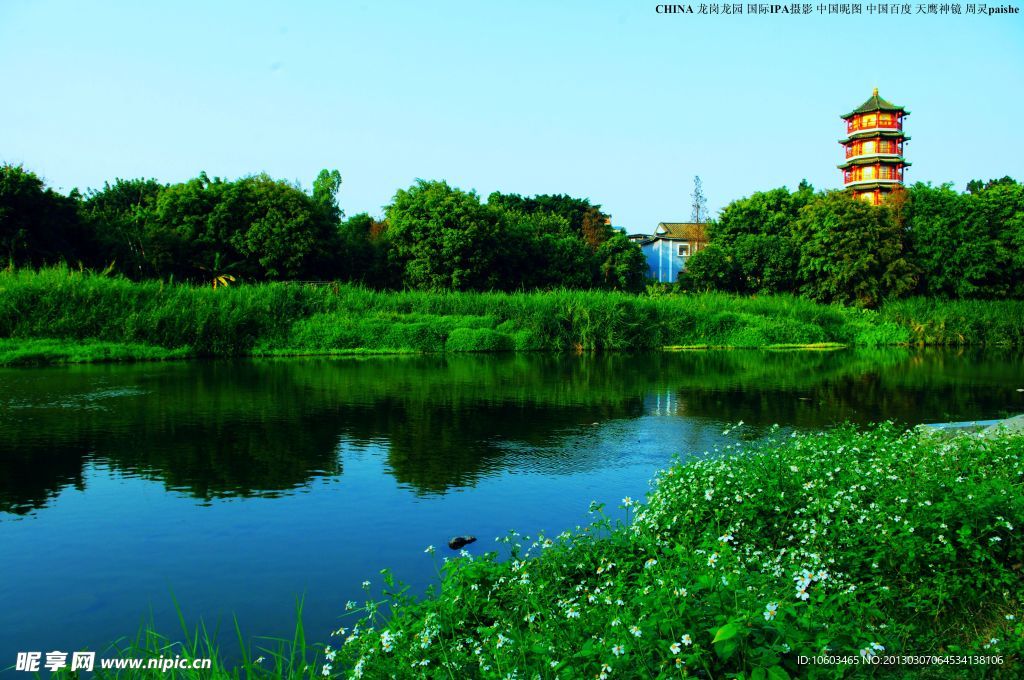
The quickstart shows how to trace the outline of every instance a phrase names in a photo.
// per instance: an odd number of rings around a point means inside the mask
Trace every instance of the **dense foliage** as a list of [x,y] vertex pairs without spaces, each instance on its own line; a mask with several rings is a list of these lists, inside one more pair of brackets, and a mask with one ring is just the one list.
[[296,185],[260,174],[231,181],[205,175],[169,186],[150,179],[117,180],[82,196],[75,190],[69,198],[45,187],[40,178],[18,166],[0,166],[0,253],[14,266],[70,263],[98,269],[107,267],[136,279],[157,278],[223,284],[236,281],[295,280],[329,280],[358,282],[378,289],[469,290],[505,290],[565,288],[602,288],[637,292],[643,289],[646,266],[639,248],[611,229],[607,216],[587,200],[561,195],[522,196],[493,193],[486,204],[476,195],[439,182],[421,181],[397,192],[382,221],[363,213],[346,219],[336,199],[343,180],[337,170],[322,170],[308,193]]
[[[1024,523],[1024,435],[935,438],[885,425],[861,432],[851,427],[727,448],[724,454],[671,467],[660,474],[646,506],[623,498],[623,508],[634,515],[626,525],[600,518],[591,526],[553,538],[510,535],[511,559],[499,561],[496,553],[445,561],[440,592],[416,602],[384,574],[384,599],[349,604],[358,619],[338,630],[338,650],[327,649],[325,673],[339,677],[561,677],[847,677],[890,655],[980,655],[1001,660],[984,663],[990,676],[1019,677],[1024,649],[1022,606],[1024,546],[1016,537]],[[964,664],[900,663],[901,673],[963,678]],[[831,656],[832,663],[800,664],[797,657]]]
[[956,193],[949,184],[936,187],[920,182],[896,194],[878,208],[857,202],[844,192],[815,193],[805,182],[793,193],[784,188],[754,194],[729,204],[710,228],[711,245],[690,258],[680,282],[684,289],[733,291],[747,294],[797,292],[813,299],[873,307],[888,299],[914,295],[952,299],[988,299],[1024,296],[1024,186],[1007,177],[985,183],[971,182],[967,193]]
[[[297,185],[259,174],[230,181],[205,175],[170,186],[151,179],[116,180],[97,190],[63,196],[21,166],[0,165],[0,254],[17,267],[63,263],[116,271],[135,279],[156,278],[212,283],[277,280],[325,280],[355,282],[381,290],[486,291],[573,289],[644,290],[647,267],[641,248],[611,227],[609,217],[587,199],[558,194],[530,196],[492,192],[486,200],[441,181],[420,181],[397,192],[379,220],[364,213],[346,218],[336,199],[343,180],[337,170],[321,170],[308,193]],[[972,181],[966,193],[919,183],[894,194],[880,207],[869,206],[840,191],[817,192],[804,181],[792,192],[782,187],[731,202],[708,227],[711,244],[690,257],[678,284],[681,291],[714,290],[747,294],[794,293],[819,301],[875,308],[885,300],[918,295],[946,299],[1024,298],[1024,185],[1006,177],[986,182]]]

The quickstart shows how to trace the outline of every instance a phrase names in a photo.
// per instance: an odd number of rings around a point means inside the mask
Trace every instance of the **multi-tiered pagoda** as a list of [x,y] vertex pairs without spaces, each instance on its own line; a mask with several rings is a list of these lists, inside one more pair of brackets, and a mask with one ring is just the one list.
[[839,141],[845,148],[846,162],[838,166],[842,170],[844,187],[853,192],[854,196],[876,205],[880,204],[884,196],[903,187],[903,170],[910,165],[903,157],[903,146],[910,138],[903,133],[903,120],[910,112],[881,98],[876,87],[871,97],[862,105],[841,118],[847,122],[847,137]]

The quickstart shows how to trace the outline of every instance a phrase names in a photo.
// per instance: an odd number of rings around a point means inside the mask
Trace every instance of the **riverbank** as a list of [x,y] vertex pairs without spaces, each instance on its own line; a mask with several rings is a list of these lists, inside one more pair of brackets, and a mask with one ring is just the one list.
[[[671,467],[660,474],[646,505],[622,499],[632,521],[615,526],[600,514],[593,526],[555,538],[510,535],[512,559],[497,562],[495,554],[446,562],[439,594],[414,602],[401,596],[363,608],[339,633],[336,668],[358,668],[367,677],[396,677],[414,667],[462,677],[502,677],[514,671],[521,677],[674,677],[703,672],[713,677],[841,677],[866,659],[897,655],[980,656],[1001,661],[985,663],[990,677],[1015,677],[1022,669],[1024,548],[1017,535],[1024,525],[1024,436],[929,438],[884,425],[861,432],[844,426],[824,434],[800,435],[725,451],[723,456]],[[958,677],[963,667],[926,664],[902,669],[931,677]],[[838,662],[811,670],[797,660],[826,654]],[[384,604],[392,604],[394,615],[383,615]]]
[[0,338],[7,341],[0,349],[0,365],[203,357],[322,355],[360,353],[485,352],[504,351],[644,351],[668,347],[757,347],[811,345],[875,346],[908,344],[1024,346],[1024,301],[950,302],[931,300],[901,300],[874,311],[818,304],[792,296],[745,297],[719,293],[647,296],[593,291],[560,291],[525,293],[381,292],[350,286],[276,283],[215,288],[151,281],[137,282],[59,267],[41,270],[7,270],[0,272]]

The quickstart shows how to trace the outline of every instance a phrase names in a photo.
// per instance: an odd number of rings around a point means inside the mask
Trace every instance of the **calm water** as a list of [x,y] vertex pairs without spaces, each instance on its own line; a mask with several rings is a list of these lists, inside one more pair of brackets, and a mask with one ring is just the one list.
[[189,620],[229,626],[235,614],[248,635],[290,634],[296,597],[305,595],[305,620],[310,639],[327,640],[349,599],[365,599],[359,585],[365,578],[377,585],[384,566],[420,590],[434,578],[433,560],[422,552],[427,544],[443,545],[449,535],[471,533],[480,537],[472,552],[494,549],[493,539],[511,529],[555,533],[585,521],[588,502],[643,496],[652,473],[676,455],[699,455],[725,440],[722,426],[742,420],[749,424],[730,436],[757,437],[775,422],[787,428],[822,428],[843,420],[925,422],[995,418],[1024,411],[1024,362],[1018,353],[907,350],[842,352],[713,352],[601,357],[477,356],[190,363],[0,370],[0,669],[13,665],[16,651],[102,649],[113,639],[134,634],[150,614],[163,631],[177,632],[172,592]]

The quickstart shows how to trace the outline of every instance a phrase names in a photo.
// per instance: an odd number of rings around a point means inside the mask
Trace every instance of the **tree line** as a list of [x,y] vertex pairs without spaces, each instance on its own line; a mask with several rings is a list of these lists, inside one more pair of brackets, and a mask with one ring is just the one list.
[[916,295],[945,299],[1024,298],[1024,186],[1008,177],[997,180],[969,182],[966,193],[958,193],[949,185],[918,183],[894,193],[877,208],[855,199],[844,191],[816,192],[804,181],[794,192],[782,187],[731,202],[709,226],[710,245],[690,258],[678,284],[685,290],[720,290],[748,294],[795,293],[817,301],[875,307],[883,300]]
[[[490,194],[486,199],[439,181],[421,181],[397,191],[380,220],[365,213],[347,217],[337,202],[342,179],[337,170],[321,170],[310,190],[261,174],[231,181],[202,174],[185,182],[166,185],[152,179],[115,180],[96,190],[63,195],[20,166],[0,165],[0,256],[13,266],[37,266],[65,262],[91,268],[111,268],[134,279],[160,278],[209,283],[227,275],[242,281],[293,280],[340,280],[383,289],[464,290],[610,289],[641,292],[647,267],[640,247],[612,228],[600,205],[565,195]],[[793,293],[815,300],[872,307],[887,299],[916,295],[950,299],[1024,298],[1024,185],[1006,177],[986,182],[972,181],[963,194],[951,187],[919,183],[893,194],[878,208],[856,200],[844,191],[818,191],[803,181],[794,192],[782,187],[733,201],[708,226],[710,245],[691,256],[675,287],[679,290],[717,290],[748,294]]]
[[420,181],[397,192],[380,220],[363,213],[346,218],[337,199],[342,180],[337,170],[322,170],[307,193],[298,185],[260,174],[231,181],[205,174],[178,184],[164,184],[152,179],[115,180],[99,189],[62,195],[21,166],[0,165],[0,256],[13,266],[38,266],[66,262],[92,268],[110,268],[134,279],[160,278],[208,283],[226,276],[243,281],[294,280],[334,280],[356,282],[376,288],[438,290],[513,290],[558,288],[597,288],[637,291],[644,287],[645,263],[638,247],[612,228],[600,205],[565,195],[523,196],[494,192],[484,201],[474,192],[451,187],[444,181]]

